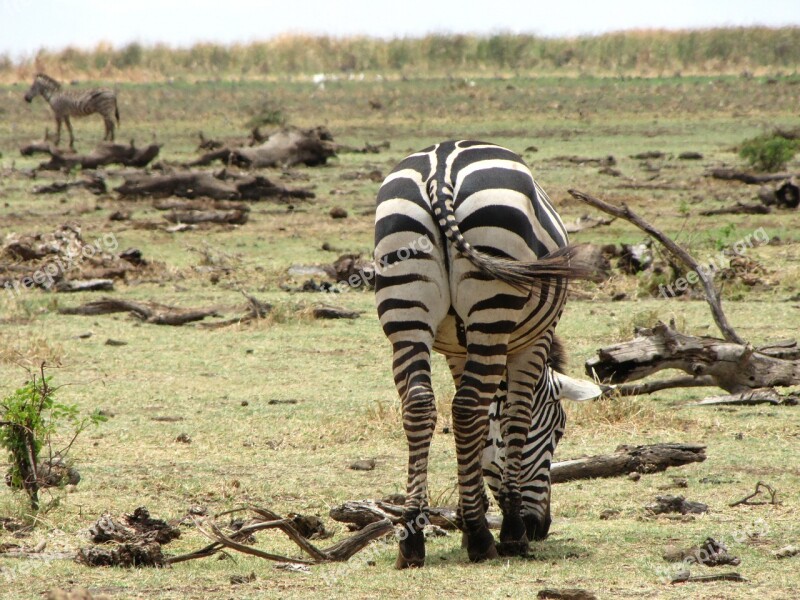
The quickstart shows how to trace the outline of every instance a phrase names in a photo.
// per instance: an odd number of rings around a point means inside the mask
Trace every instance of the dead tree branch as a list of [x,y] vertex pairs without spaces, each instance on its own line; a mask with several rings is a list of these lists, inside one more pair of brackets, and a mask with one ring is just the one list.
[[715,322],[726,340],[740,344],[747,343],[736,332],[729,323],[721,307],[721,300],[708,270],[699,265],[695,259],[685,250],[659,230],[645,221],[624,204],[620,207],[616,206],[579,191],[570,188],[569,193],[575,198],[611,215],[627,220],[662,244],[675,259],[679,261],[690,271],[696,272],[701,282]]
[[777,497],[777,490],[762,481],[758,481],[755,488],[755,491],[747,496],[739,500],[729,504],[730,507],[733,507],[744,504],[766,504],[762,502],[756,503],[748,502],[753,498],[761,494],[762,489],[768,492],[770,496],[769,504],[778,504]]
[[[394,526],[387,517],[368,524],[355,534],[325,549],[319,549],[306,538],[298,532],[291,519],[283,518],[269,509],[257,507],[249,507],[256,515],[253,520],[230,535],[225,533],[212,521],[201,522],[195,519],[197,530],[214,542],[194,552],[166,559],[166,564],[173,564],[197,558],[205,558],[227,548],[268,560],[308,565],[330,562],[342,562],[346,561],[373,541],[394,532]],[[312,558],[291,558],[263,551],[242,542],[258,531],[263,531],[269,529],[279,529]]]

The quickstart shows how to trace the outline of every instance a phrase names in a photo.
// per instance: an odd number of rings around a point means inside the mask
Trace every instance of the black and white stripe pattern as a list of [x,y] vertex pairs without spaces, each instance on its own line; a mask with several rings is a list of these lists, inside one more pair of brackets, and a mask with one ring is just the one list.
[[[506,148],[480,142],[462,141],[439,144],[405,158],[385,180],[378,194],[375,231],[376,297],[381,326],[393,346],[393,376],[402,402],[404,427],[409,445],[408,486],[405,519],[409,534],[401,541],[397,567],[420,566],[424,561],[424,537],[412,527],[427,507],[427,465],[431,437],[437,420],[430,377],[430,354],[433,349],[446,355],[457,387],[453,403],[453,425],[458,460],[459,506],[471,561],[497,556],[493,538],[486,526],[484,480],[482,469],[489,432],[489,408],[495,402],[503,451],[502,460],[488,460],[486,471],[504,515],[500,550],[514,554],[525,552],[529,538],[546,534],[545,508],[549,501],[549,475],[546,487],[533,482],[541,469],[549,470],[549,456],[538,447],[556,444],[564,413],[538,398],[557,398],[545,373],[554,330],[564,305],[567,279],[584,273],[573,265],[564,225],[520,157]],[[536,449],[523,467],[522,458],[532,430]],[[528,533],[522,517],[523,494],[528,498],[526,516],[539,520],[526,526],[536,530]],[[522,489],[523,477],[532,477]],[[537,396],[537,385],[545,391]]]
[[24,97],[27,102],[31,102],[37,95],[41,95],[50,105],[53,111],[56,122],[56,133],[55,146],[59,145],[60,141],[62,122],[66,124],[70,139],[70,148],[74,148],[74,137],[70,117],[82,117],[97,113],[102,116],[105,126],[105,135],[104,140],[113,141],[115,136],[115,128],[114,117],[119,124],[119,115],[115,91],[105,88],[100,88],[88,90],[63,90],[59,82],[43,73],[38,73],[35,77],[31,86]]

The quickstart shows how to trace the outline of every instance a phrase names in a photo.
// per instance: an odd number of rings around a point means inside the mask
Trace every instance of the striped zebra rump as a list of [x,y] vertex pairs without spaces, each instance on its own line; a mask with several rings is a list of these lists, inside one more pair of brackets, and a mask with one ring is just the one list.
[[[430,441],[437,417],[430,378],[430,354],[433,349],[446,355],[456,384],[453,406],[453,423],[459,469],[459,502],[470,560],[482,560],[496,555],[493,538],[486,528],[481,460],[489,433],[489,408],[500,392],[501,438],[505,451],[497,492],[504,514],[501,542],[514,554],[527,548],[526,530],[520,515],[522,496],[519,474],[532,472],[521,462],[531,426],[539,418],[543,437],[564,422],[556,412],[536,405],[533,395],[537,384],[547,388],[546,363],[554,330],[566,299],[566,279],[586,274],[574,264],[565,229],[547,197],[517,154],[490,143],[459,141],[439,144],[405,158],[387,177],[378,193],[375,230],[376,300],[381,325],[393,348],[393,375],[403,406],[403,423],[409,446],[408,490],[405,516],[408,527],[427,509],[427,466]],[[409,529],[409,536],[400,543],[397,567],[420,566],[424,561],[424,540]]]

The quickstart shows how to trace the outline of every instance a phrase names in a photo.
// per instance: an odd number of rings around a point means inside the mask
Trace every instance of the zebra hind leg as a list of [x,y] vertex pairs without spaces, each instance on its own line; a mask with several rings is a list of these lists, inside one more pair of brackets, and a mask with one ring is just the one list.
[[115,138],[115,126],[112,119],[108,116],[104,116],[105,132],[104,141],[109,141],[113,142]]
[[403,517],[402,528],[399,533],[399,549],[396,565],[398,569],[422,567],[425,561],[425,545],[423,527],[427,522],[428,495],[427,476],[429,451],[437,417],[435,401],[430,378],[430,346],[423,343],[402,342],[394,344],[394,363],[395,381],[402,400],[403,424],[409,448],[407,494]]
[[56,118],[56,132],[54,141],[54,145],[57,147],[60,145],[62,125],[62,122],[60,118]]

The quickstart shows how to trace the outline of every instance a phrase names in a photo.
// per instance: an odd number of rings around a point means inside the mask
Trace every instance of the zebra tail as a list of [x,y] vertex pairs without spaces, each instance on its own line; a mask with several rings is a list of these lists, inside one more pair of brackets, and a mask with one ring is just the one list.
[[118,126],[120,123],[120,118],[119,114],[117,101],[115,97],[114,103],[115,105],[115,116]]
[[476,249],[464,238],[459,228],[455,215],[452,200],[452,189],[448,185],[438,190],[436,181],[432,180],[429,184],[428,191],[434,213],[440,227],[449,242],[474,265],[490,276],[518,288],[529,288],[540,285],[546,281],[560,278],[575,279],[586,279],[592,277],[592,268],[576,260],[577,249],[574,245],[562,248],[532,262],[514,260],[509,258],[492,256]]

